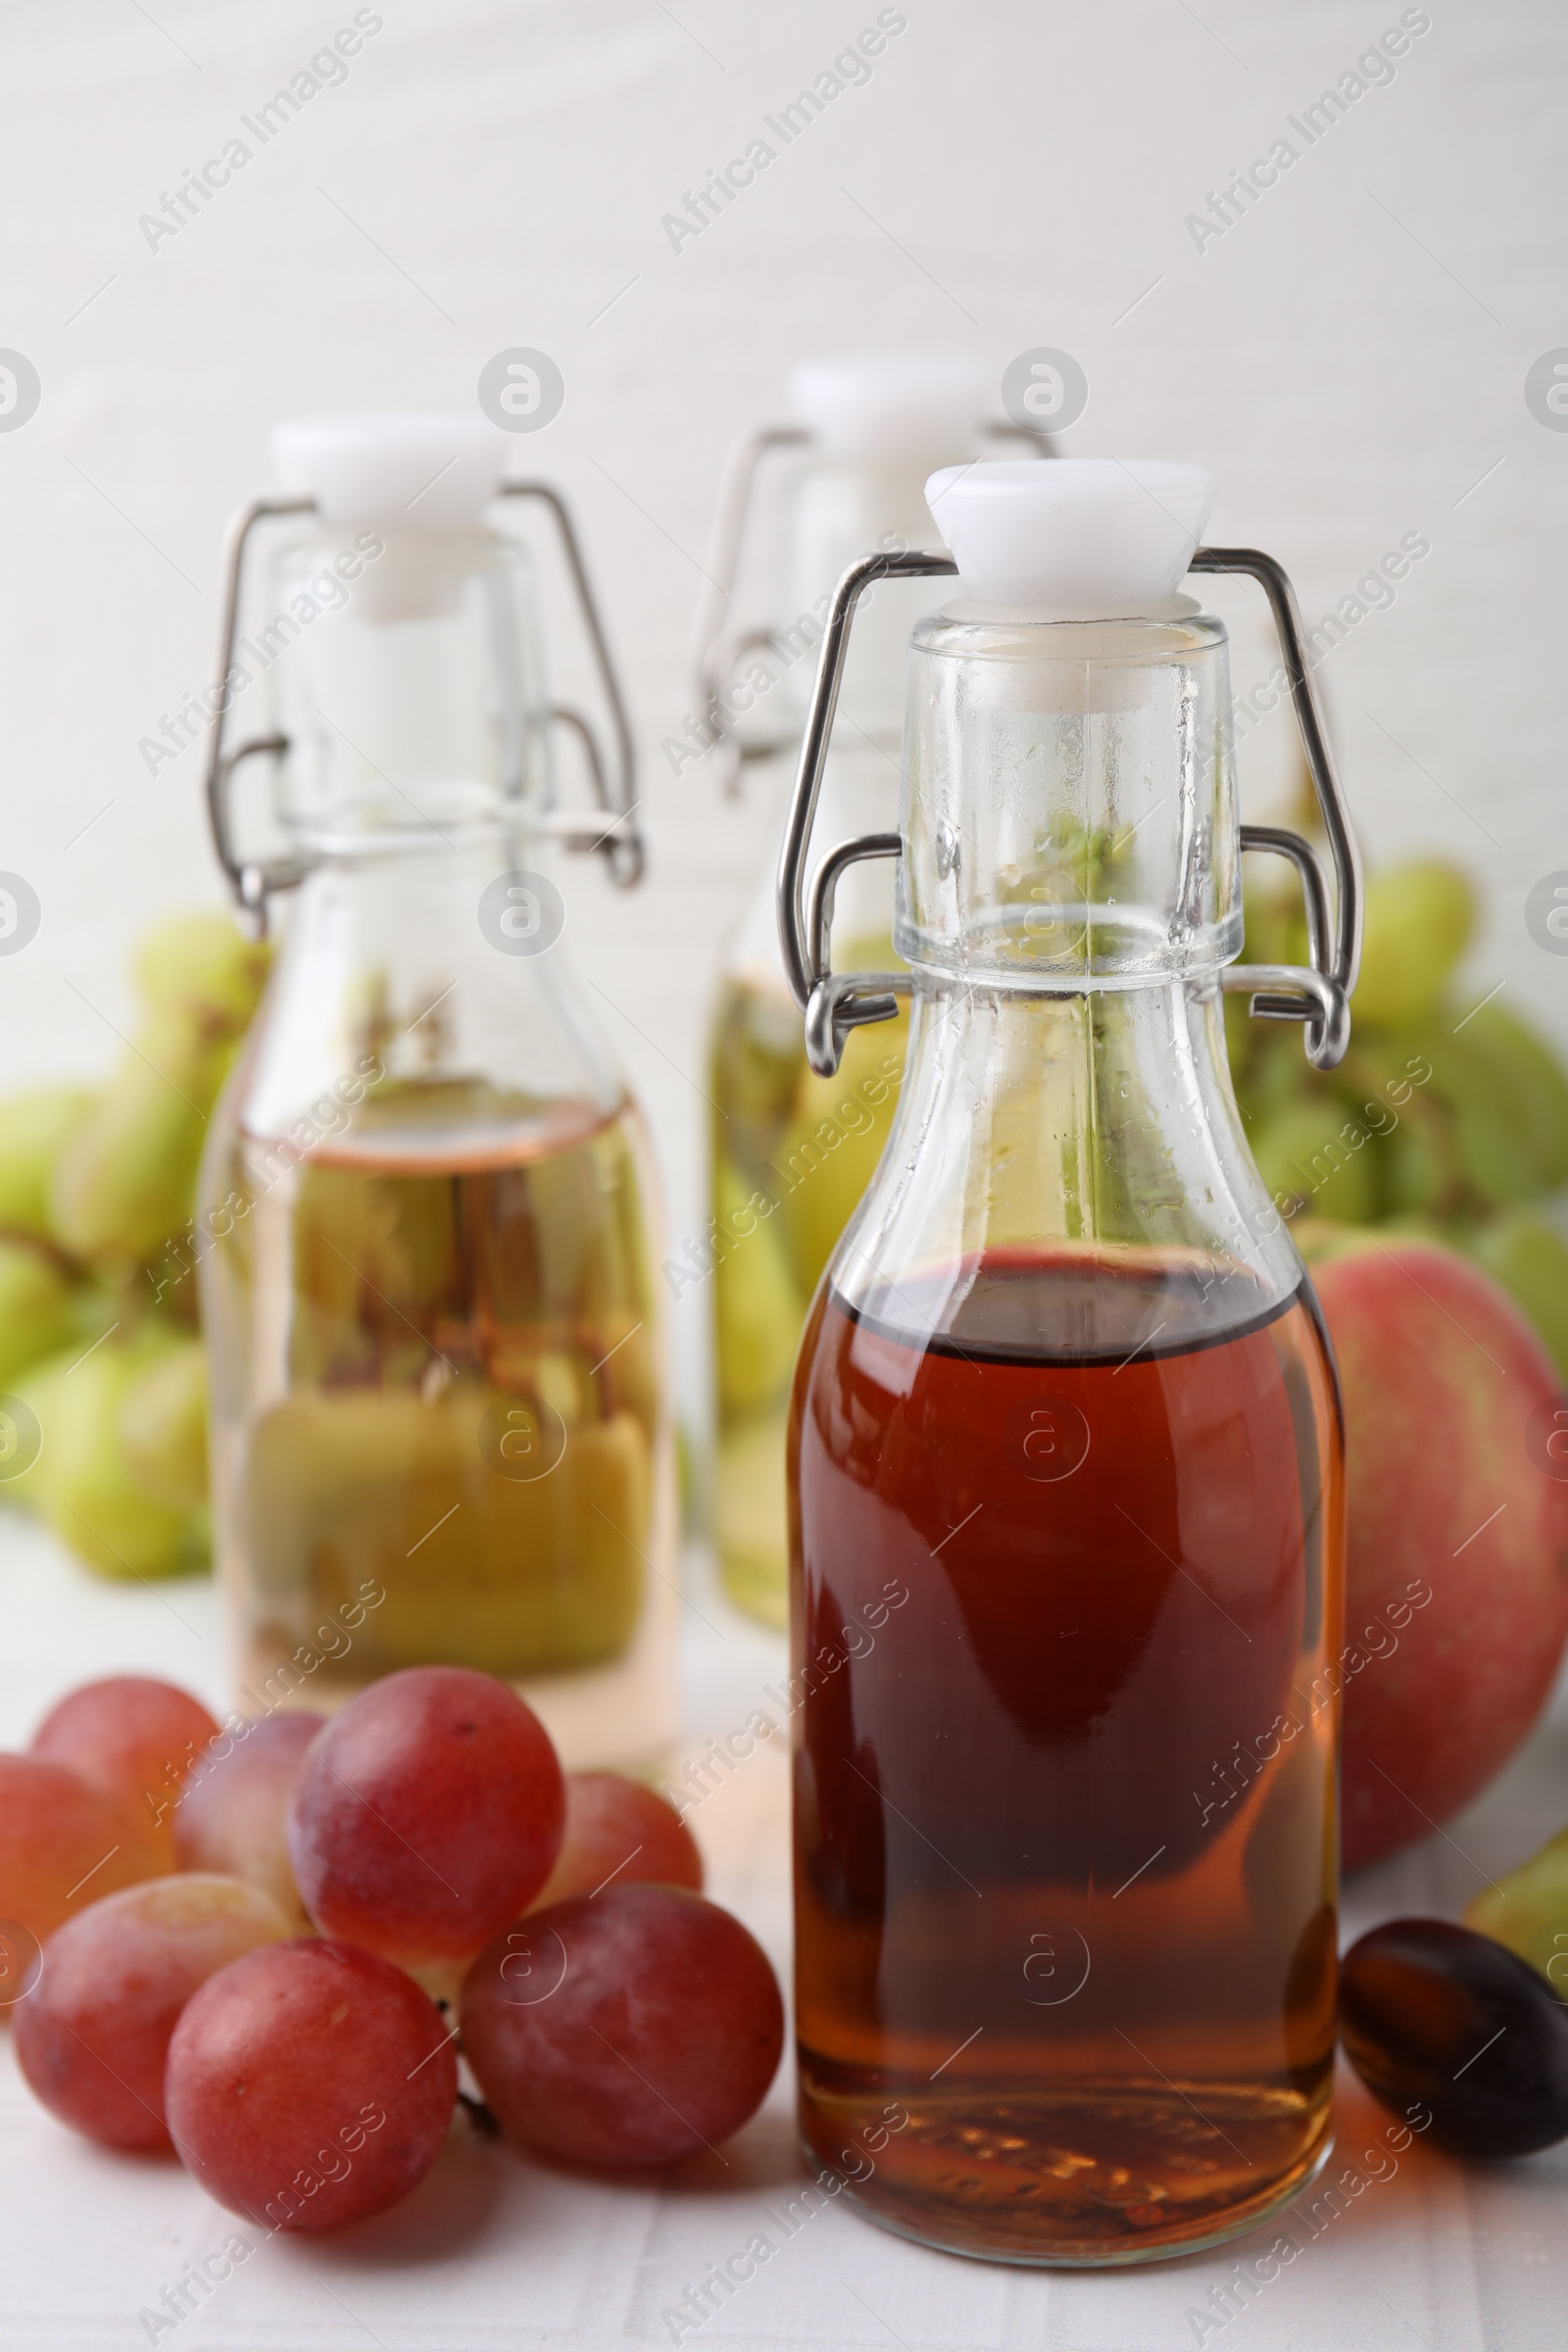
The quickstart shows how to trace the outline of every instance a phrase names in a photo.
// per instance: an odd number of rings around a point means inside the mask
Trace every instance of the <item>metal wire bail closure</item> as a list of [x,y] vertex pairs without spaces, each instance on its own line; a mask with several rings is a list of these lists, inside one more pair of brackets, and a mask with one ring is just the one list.
[[[600,853],[616,887],[629,888],[642,878],[646,849],[637,823],[636,754],[626,709],[570,513],[558,492],[545,482],[501,482],[497,496],[541,500],[554,516],[610,716],[615,756],[612,772],[593,725],[583,713],[566,705],[551,706],[550,720],[570,733],[583,753],[600,817],[541,811],[529,819],[532,826],[573,850]],[[207,697],[212,708],[205,790],[213,847],[238,907],[251,919],[259,935],[266,935],[270,896],[297,886],[308,870],[308,861],[296,858],[259,861],[242,858],[236,844],[230,806],[233,773],[246,760],[259,755],[278,759],[289,751],[289,739],[278,732],[253,737],[226,748],[227,681],[233,662],[245,555],[251,532],[265,520],[318,512],[314,496],[258,498],[236,512],[225,528],[222,596],[215,683]]]
[[[731,630],[725,625],[744,551],[752,506],[762,465],[773,453],[792,450],[821,453],[820,439],[807,425],[783,423],[760,426],[739,438],[729,449],[722,469],[709,553],[694,621],[693,682],[697,716],[713,732],[714,776],[725,796],[735,797],[746,762],[772,757],[780,747],[771,740],[753,745],[743,742],[724,710],[724,697],[742,661],[750,654],[779,652],[779,635],[772,625]],[[1002,416],[981,421],[979,432],[986,440],[1018,443],[1045,459],[1057,454],[1052,437]]]
[[[1327,885],[1317,854],[1304,838],[1283,827],[1241,826],[1241,849],[1285,857],[1295,865],[1303,887],[1310,965],[1232,965],[1220,975],[1225,991],[1249,993],[1253,1016],[1302,1021],[1307,1058],[1319,1070],[1336,1068],[1347,1051],[1350,1030],[1349,1000],[1358,974],[1362,924],[1362,877],[1358,849],[1305,656],[1298,607],[1289,578],[1276,560],[1257,550],[1199,548],[1190,570],[1248,574],[1262,584],[1273,613],[1302,745],[1334,864],[1335,888],[1332,927]],[[808,892],[805,870],[856,607],[866,589],[883,578],[956,575],[955,560],[932,551],[868,556],[850,567],[838,582],[824,634],[780,858],[776,909],[783,959],[793,996],[805,1015],[808,1059],[818,1076],[836,1074],[850,1028],[894,1017],[897,996],[909,993],[908,974],[835,974],[830,967],[832,897],[841,874],[858,859],[903,855],[897,834],[866,835],[839,845],[824,858]]]

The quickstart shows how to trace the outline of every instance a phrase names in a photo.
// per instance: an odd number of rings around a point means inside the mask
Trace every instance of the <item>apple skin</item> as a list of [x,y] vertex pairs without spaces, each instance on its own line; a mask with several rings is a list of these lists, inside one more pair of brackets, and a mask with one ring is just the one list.
[[[1550,1476],[1528,1440],[1531,1418],[1562,1394],[1544,1346],[1503,1290],[1473,1264],[1439,1245],[1394,1234],[1330,1245],[1311,1272],[1338,1359],[1346,1411],[1348,1525],[1344,1711],[1343,1867],[1353,1872],[1419,1840],[1454,1815],[1493,1779],[1530,1731],[1551,1688],[1568,1634],[1568,1481]],[[1423,1579],[1433,1598],[1409,1614],[1393,1651],[1374,1624]]]

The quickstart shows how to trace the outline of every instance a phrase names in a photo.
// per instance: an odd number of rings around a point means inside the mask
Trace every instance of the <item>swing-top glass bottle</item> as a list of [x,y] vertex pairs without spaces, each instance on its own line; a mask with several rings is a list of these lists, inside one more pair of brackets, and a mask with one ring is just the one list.
[[[654,1767],[674,1732],[675,1505],[670,1419],[649,1221],[651,1173],[639,1119],[564,960],[564,903],[549,871],[554,845],[598,849],[620,883],[640,872],[627,728],[570,520],[553,490],[501,481],[504,437],[477,418],[435,415],[318,418],[280,428],[274,444],[289,495],[247,509],[234,527],[210,784],[218,853],[243,904],[261,911],[278,889],[293,893],[266,1000],[213,1126],[195,1230],[211,1366],[216,1543],[246,1688],[260,1703],[331,1704],[390,1668],[438,1661],[481,1667],[514,1681],[539,1710],[567,1763]],[[555,514],[619,747],[612,782],[587,720],[549,697],[536,561],[526,542],[492,523],[497,497],[517,492]],[[271,760],[282,853],[263,862],[240,852],[229,805],[236,769],[257,756]],[[571,817],[555,808],[550,750],[564,729],[586,758],[600,808]],[[242,558],[252,532],[280,515],[293,526],[272,557],[268,606],[245,605]],[[250,693],[272,706],[263,731],[225,749],[228,711]]]
[[[1069,461],[958,468],[932,481],[932,512],[956,558],[871,559],[845,575],[829,624],[779,882],[783,948],[814,1068],[831,1069],[849,1032],[912,998],[906,1084],[882,1163],[818,1290],[796,1376],[790,1446],[793,1667],[802,1694],[795,1765],[797,2007],[802,2124],[812,2158],[851,2174],[850,2194],[887,2226],[952,2250],[1054,2265],[1135,2262],[1214,2242],[1253,2224],[1300,2189],[1327,2153],[1335,2036],[1337,1714],[1322,1670],[1338,1640],[1343,1551],[1342,1438],[1335,1369],[1308,1281],[1247,1150],[1225,1063],[1221,987],[1246,988],[1257,1013],[1299,1020],[1319,1067],[1344,1054],[1360,921],[1355,851],[1311,696],[1289,582],[1266,556],[1198,547],[1214,485],[1190,466]],[[913,632],[894,942],[908,974],[833,974],[828,954],[835,875],[877,844],[842,844],[808,890],[804,856],[854,601],[884,564],[960,575],[959,598]],[[1273,602],[1338,871],[1335,921],[1313,853],[1292,834],[1238,827],[1225,630],[1178,590],[1189,568],[1251,572]],[[1305,883],[1313,968],[1240,968],[1242,848],[1289,856]]]

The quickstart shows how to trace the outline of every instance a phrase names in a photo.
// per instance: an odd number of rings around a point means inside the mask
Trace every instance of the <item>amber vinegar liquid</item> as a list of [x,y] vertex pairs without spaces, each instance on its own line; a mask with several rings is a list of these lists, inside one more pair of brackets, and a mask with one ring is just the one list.
[[[1309,1290],[1270,1301],[1246,1274],[1186,1255],[1084,1248],[1004,1251],[877,1288],[856,1307],[826,1286],[803,1344],[791,1435],[794,1667],[808,1689],[796,1760],[797,1996],[802,2128],[817,2161],[860,2176],[851,2193],[886,2225],[957,2251],[1038,2262],[1105,2264],[1190,2249],[1233,2233],[1296,2193],[1327,2152],[1335,2027],[1335,1719],[1321,1675],[1341,1609],[1342,1434],[1328,1348]],[[895,2100],[908,2115],[865,2176],[861,2148]]]

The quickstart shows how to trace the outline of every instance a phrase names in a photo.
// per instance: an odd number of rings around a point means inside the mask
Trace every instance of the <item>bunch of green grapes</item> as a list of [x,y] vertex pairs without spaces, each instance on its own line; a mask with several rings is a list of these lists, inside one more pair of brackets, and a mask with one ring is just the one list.
[[[1568,1183],[1568,1072],[1559,1054],[1503,1001],[1458,985],[1457,970],[1475,929],[1476,903],[1465,877],[1441,861],[1421,859],[1391,869],[1368,884],[1362,971],[1352,1002],[1352,1043],[1339,1070],[1319,1075],[1306,1063],[1298,1027],[1250,1019],[1245,997],[1226,1000],[1231,1067],[1250,1145],[1269,1190],[1291,1217],[1416,1232],[1459,1248],[1485,1265],[1522,1306],[1568,1378],[1568,1241],[1544,1204]],[[1304,962],[1307,947],[1298,902],[1287,892],[1248,894],[1246,960]]]
[[170,1242],[190,1221],[207,1120],[259,1000],[268,955],[218,914],[168,921],[146,939],[135,965],[143,1015],[134,1039],[98,1092],[58,1085],[0,1101],[0,1499],[37,1512],[80,1558],[108,1576],[153,1577],[202,1565],[208,1556],[205,1378],[193,1276],[170,1282]]

